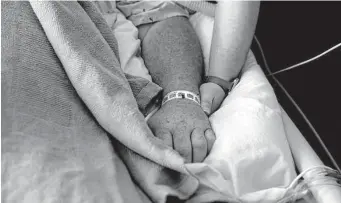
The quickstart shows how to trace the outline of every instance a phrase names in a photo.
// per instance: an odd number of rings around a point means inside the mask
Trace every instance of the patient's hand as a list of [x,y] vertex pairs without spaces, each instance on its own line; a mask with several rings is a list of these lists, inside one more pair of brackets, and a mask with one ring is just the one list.
[[213,131],[211,128],[208,118],[200,106],[194,102],[186,99],[175,99],[166,103],[148,120],[148,124],[156,136],[163,140],[167,144],[171,146],[185,158],[187,163],[190,162],[201,162],[208,154],[212,147],[215,140],[215,136]]

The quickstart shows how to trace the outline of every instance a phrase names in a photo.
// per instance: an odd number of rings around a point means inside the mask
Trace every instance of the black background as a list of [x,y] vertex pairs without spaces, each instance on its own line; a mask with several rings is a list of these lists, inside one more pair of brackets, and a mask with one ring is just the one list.
[[[315,56],[341,42],[341,2],[261,2],[260,13],[256,33],[257,37],[261,43],[269,65],[273,72],[308,59]],[[290,94],[299,105],[317,131],[339,165],[341,167],[341,89],[341,48],[330,53],[315,61],[288,72],[282,73],[276,76],[282,83]],[[327,165],[332,166],[331,162],[324,150],[302,117],[276,84],[269,78],[277,94],[278,100],[305,137],[321,158]],[[252,49],[259,63],[264,67],[263,62],[255,42],[253,42]]]

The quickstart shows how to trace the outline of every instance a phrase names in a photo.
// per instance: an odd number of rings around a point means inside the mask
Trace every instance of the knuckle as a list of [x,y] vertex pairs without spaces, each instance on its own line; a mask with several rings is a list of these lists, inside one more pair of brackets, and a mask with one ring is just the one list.
[[216,138],[215,134],[212,129],[207,129],[205,133],[206,137],[207,140],[214,141],[216,140]]
[[192,135],[192,143],[193,147],[201,149],[204,149],[207,145],[207,141],[204,135],[204,130],[196,129],[194,129]]
[[178,151],[182,156],[186,157],[190,157],[191,155],[191,147],[189,146],[187,147],[180,147],[178,150]]
[[201,147],[202,145],[206,145],[206,137],[205,139],[204,135],[196,134],[195,136],[194,134],[192,141],[195,146]]
[[186,157],[190,157],[192,152],[192,148],[190,139],[188,139],[189,137],[183,134],[177,134],[174,140],[174,145],[176,149],[182,156]]

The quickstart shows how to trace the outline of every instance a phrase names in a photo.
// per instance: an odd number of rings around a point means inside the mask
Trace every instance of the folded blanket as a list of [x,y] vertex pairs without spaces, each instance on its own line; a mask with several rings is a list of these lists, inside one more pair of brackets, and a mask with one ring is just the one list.
[[[4,202],[147,202],[151,200],[155,202],[164,202],[169,194],[186,199],[196,190],[198,183],[195,178],[188,176],[181,157],[173,150],[167,147],[154,137],[144,120],[144,115],[139,111],[160,91],[155,84],[125,75],[120,67],[118,57],[119,53],[114,35],[105,20],[92,2],[48,2],[42,1],[22,2],[2,2],[2,78],[2,191]],[[153,91],[144,91],[143,86],[155,86]]]

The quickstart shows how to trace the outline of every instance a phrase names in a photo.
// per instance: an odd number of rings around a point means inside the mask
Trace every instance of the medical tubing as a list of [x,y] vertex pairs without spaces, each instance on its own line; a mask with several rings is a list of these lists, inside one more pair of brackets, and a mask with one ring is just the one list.
[[284,87],[282,83],[273,75],[271,75],[272,73],[268,65],[264,52],[260,43],[256,36],[254,36],[255,41],[257,44],[260,50],[260,51],[264,64],[265,67],[268,72],[273,79],[282,90],[295,107],[301,115],[313,133],[320,143],[324,150],[336,169],[340,172],[341,172],[340,168],[334,158],[331,153],[326,146],[320,136],[311,123],[305,114],[301,109],[297,103],[295,101]]
[[[306,196],[310,193],[312,188],[323,186],[333,186],[341,188],[341,175],[338,171],[326,166],[319,166],[311,168],[304,171],[295,178],[292,182],[287,188],[287,191],[283,198],[276,203],[293,203],[300,199],[304,198]],[[309,177],[302,179],[307,173],[310,173]]]

